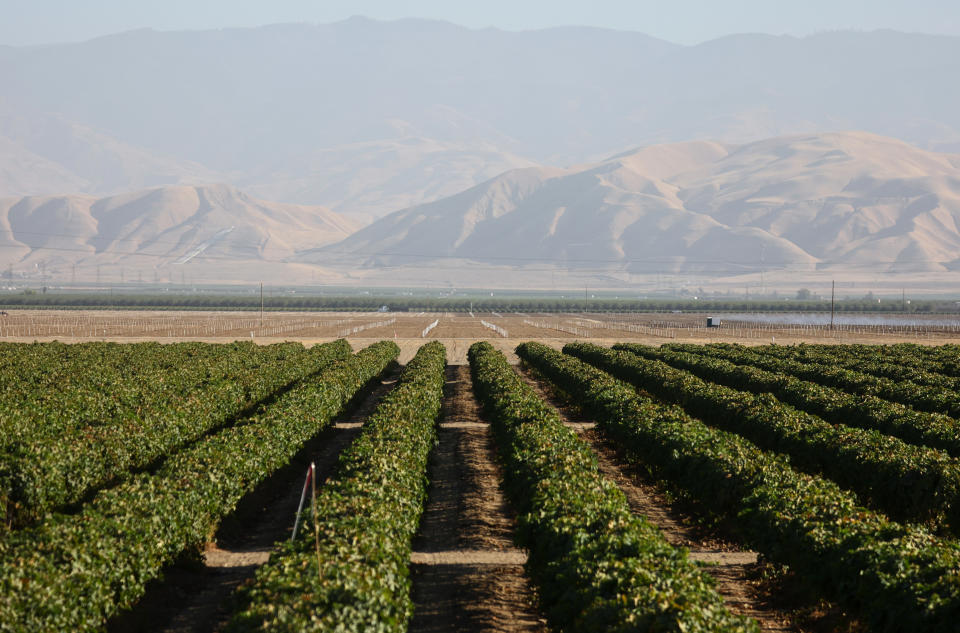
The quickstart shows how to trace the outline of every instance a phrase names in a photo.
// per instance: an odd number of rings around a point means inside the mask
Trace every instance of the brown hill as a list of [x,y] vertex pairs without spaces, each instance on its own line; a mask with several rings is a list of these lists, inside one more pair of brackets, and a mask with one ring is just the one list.
[[334,245],[304,253],[298,261],[329,264],[335,260],[372,269],[466,260],[494,265],[540,266],[637,274],[688,271],[733,275],[765,270],[868,269],[880,271],[946,271],[960,263],[960,157],[921,150],[899,141],[866,133],[834,133],[784,137],[738,146],[701,142],[653,146],[622,154],[603,162],[566,169],[532,168],[511,171],[455,196],[394,213]]
[[0,199],[0,242],[4,253],[16,256],[7,262],[17,270],[35,277],[38,269],[51,278],[63,280],[70,276],[91,280],[100,268],[104,278],[147,279],[189,279],[213,281],[262,277],[262,266],[277,266],[301,249],[342,239],[359,225],[324,208],[261,201],[223,184],[199,186],[169,186],[104,198],[78,195]]

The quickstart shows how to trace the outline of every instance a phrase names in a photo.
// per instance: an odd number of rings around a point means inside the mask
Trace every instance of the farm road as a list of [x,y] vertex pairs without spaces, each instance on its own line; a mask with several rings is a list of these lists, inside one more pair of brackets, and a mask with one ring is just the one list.
[[500,478],[490,427],[482,418],[472,390],[469,368],[461,364],[447,367],[447,383],[438,445],[431,456],[429,498],[416,539],[411,564],[415,613],[409,629],[414,633],[458,631],[481,632],[544,632],[548,629],[536,609],[534,592],[523,570],[526,554],[513,546],[514,517],[499,487]]

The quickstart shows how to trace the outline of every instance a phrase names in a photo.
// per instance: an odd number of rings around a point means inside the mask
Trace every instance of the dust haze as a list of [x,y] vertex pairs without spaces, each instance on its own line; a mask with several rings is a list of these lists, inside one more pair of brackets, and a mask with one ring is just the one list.
[[356,18],[333,24],[180,32],[132,31],[75,44],[0,48],[0,271],[12,284],[191,279],[193,283],[297,283],[521,287],[604,287],[643,291],[685,287],[739,288],[752,285],[789,290],[835,278],[894,288],[906,283],[933,292],[949,290],[960,267],[960,100],[960,38],[887,31],[825,33],[807,37],[736,35],[686,47],[640,33],[575,27],[515,32],[412,19],[387,22]]

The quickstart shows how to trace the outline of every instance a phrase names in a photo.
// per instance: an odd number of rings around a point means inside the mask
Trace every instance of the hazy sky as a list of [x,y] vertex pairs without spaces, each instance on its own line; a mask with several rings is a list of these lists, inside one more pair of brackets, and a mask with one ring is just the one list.
[[960,35],[960,3],[956,0],[724,0],[490,0],[469,3],[456,0],[352,0],[166,0],[160,3],[132,0],[0,0],[0,44],[19,45],[83,40],[110,33],[145,27],[167,30],[252,26],[282,22],[334,22],[356,14],[383,19],[418,17],[442,19],[472,27],[492,26],[513,30],[565,25],[587,25],[634,30],[688,45],[731,33],[756,32],[803,35],[823,30],[892,28],[897,30]]

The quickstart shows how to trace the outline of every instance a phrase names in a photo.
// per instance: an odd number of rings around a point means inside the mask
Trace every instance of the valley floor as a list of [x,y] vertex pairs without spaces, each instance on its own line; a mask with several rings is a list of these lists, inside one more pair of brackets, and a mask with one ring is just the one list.
[[522,341],[537,340],[558,348],[575,339],[608,346],[617,342],[633,342],[654,345],[677,342],[703,343],[726,342],[746,344],[845,343],[888,344],[909,342],[936,345],[960,342],[960,320],[956,326],[918,324],[910,326],[823,326],[804,324],[792,325],[723,320],[719,327],[707,327],[705,314],[518,313],[464,313],[268,312],[262,317],[256,312],[9,310],[7,316],[0,316],[0,342],[60,341],[67,343],[94,341],[139,342],[149,341],[170,342],[195,341],[219,343],[248,339],[263,344],[296,340],[308,345],[346,337],[356,349],[384,339],[394,340],[402,348],[400,362],[408,361],[424,341],[439,340],[445,344],[450,364],[465,364],[467,349],[475,340],[488,340],[516,363],[513,349]]

